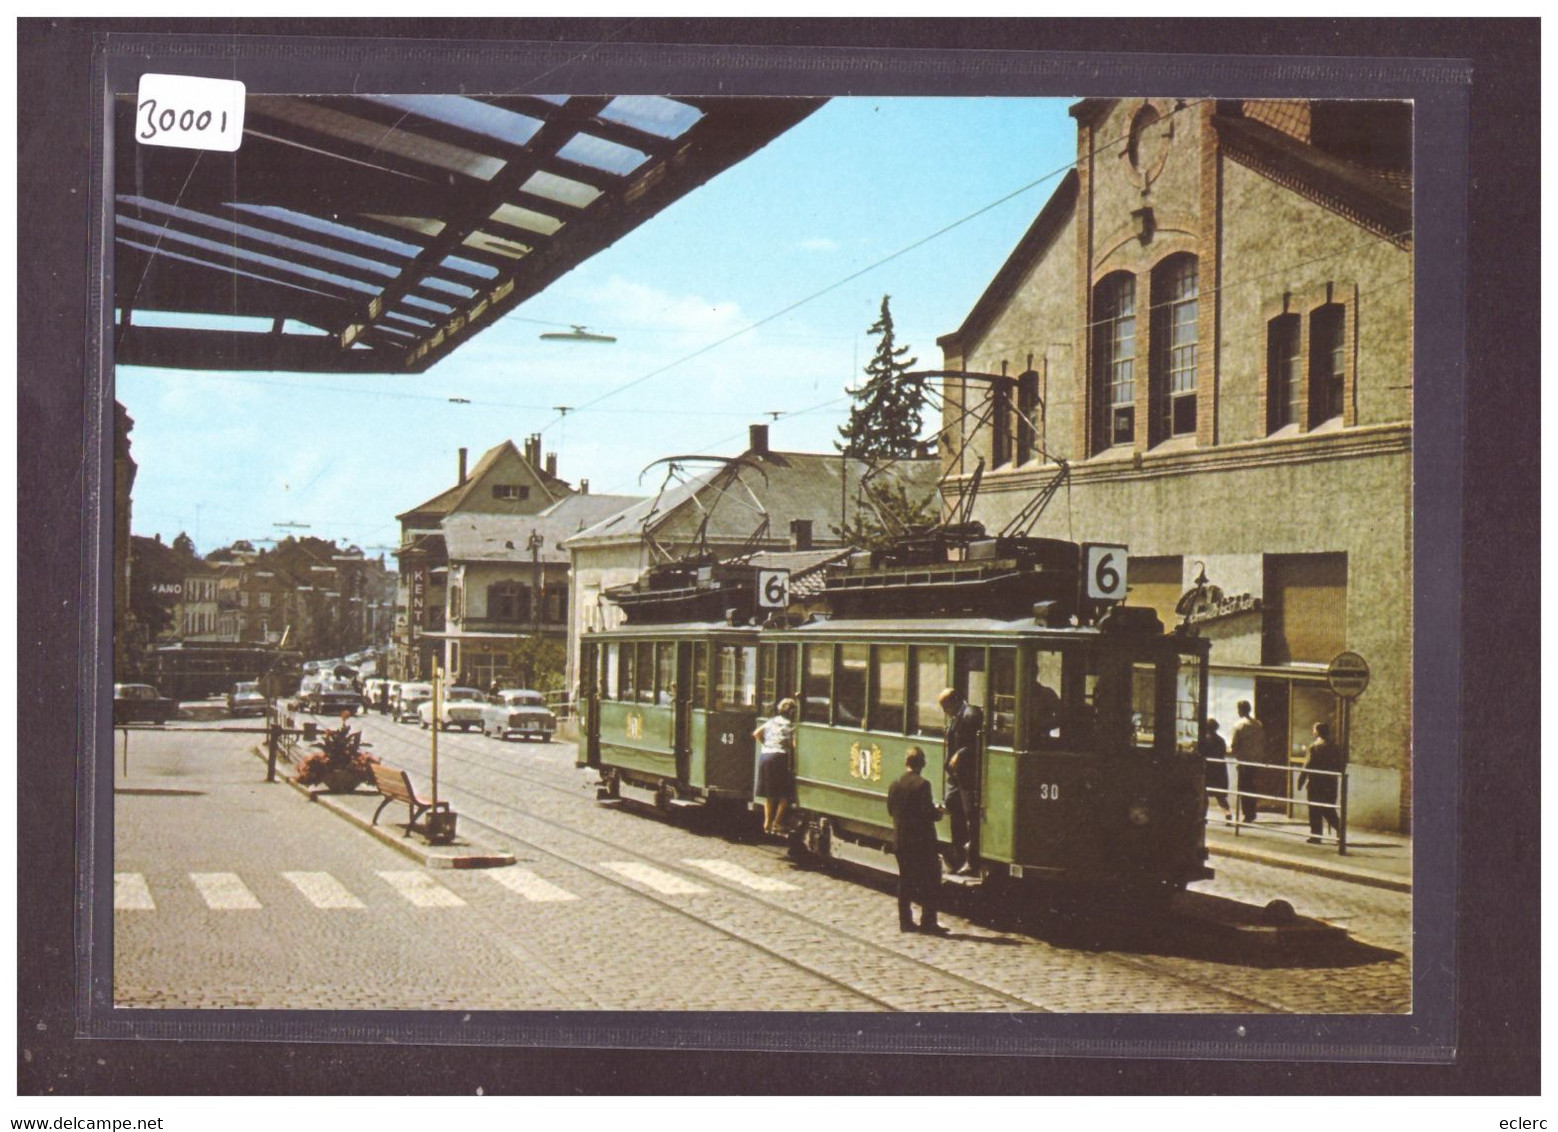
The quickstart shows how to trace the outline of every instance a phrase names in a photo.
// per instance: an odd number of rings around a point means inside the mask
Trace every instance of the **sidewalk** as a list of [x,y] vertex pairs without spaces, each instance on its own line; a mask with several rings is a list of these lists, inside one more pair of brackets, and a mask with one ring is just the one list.
[[[516,856],[504,848],[493,849],[477,843],[460,833],[447,845],[430,845],[417,833],[408,833],[406,820],[409,816],[406,804],[391,802],[378,814],[384,796],[366,786],[348,794],[333,794],[302,785],[295,781],[297,766],[283,757],[277,763],[277,780],[384,843],[428,868],[469,869],[502,867],[515,864]],[[264,743],[253,746],[250,752],[263,762],[268,757]],[[418,781],[415,785],[420,793],[426,788]],[[306,753],[306,748],[298,748],[298,755]]]
[[1349,830],[1346,855],[1339,854],[1334,838],[1328,837],[1322,845],[1307,844],[1309,833],[1307,822],[1263,813],[1255,824],[1227,825],[1215,808],[1208,818],[1206,841],[1210,855],[1255,862],[1359,884],[1405,892],[1412,891],[1412,843],[1411,836],[1365,829]]

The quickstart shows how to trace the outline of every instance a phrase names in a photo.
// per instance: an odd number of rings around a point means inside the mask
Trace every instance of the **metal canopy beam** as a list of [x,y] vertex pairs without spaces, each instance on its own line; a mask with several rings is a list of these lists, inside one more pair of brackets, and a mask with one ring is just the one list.
[[[243,368],[355,373],[423,371],[478,331],[644,221],[815,111],[822,99],[759,98],[639,99],[639,106],[602,97],[405,98],[394,103],[363,97],[254,96],[249,101],[243,145],[233,154],[143,146],[136,142],[133,99],[121,99],[115,115],[115,303],[130,314],[116,332],[117,362],[192,369]],[[135,325],[136,309],[302,321],[329,334],[297,335]],[[443,311],[406,303],[412,297],[437,302]],[[521,114],[541,124],[533,127],[504,113]],[[528,249],[509,257],[508,244]],[[647,155],[637,160],[618,146]]]

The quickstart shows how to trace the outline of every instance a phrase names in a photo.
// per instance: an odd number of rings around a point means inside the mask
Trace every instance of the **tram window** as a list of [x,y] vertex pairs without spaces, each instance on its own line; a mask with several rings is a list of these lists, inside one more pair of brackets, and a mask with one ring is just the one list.
[[715,710],[737,710],[756,706],[756,669],[757,651],[755,646],[719,645],[717,653],[717,680],[715,694]]
[[621,701],[632,701],[635,697],[634,688],[635,646],[631,643],[623,643],[620,647],[621,654],[616,698]]
[[1153,747],[1156,727],[1156,667],[1149,664],[1139,664],[1133,667],[1131,689],[1131,719],[1134,736],[1134,746],[1149,748]]
[[653,684],[654,677],[653,642],[644,641],[637,644],[637,653],[635,667],[637,701],[644,703],[652,703],[654,699]]
[[831,645],[806,645],[804,652],[804,672],[802,694],[801,717],[803,721],[826,724],[831,722],[830,709],[832,694],[832,677],[833,661]]
[[904,725],[905,682],[908,650],[901,646],[878,646],[873,650],[874,668],[872,674],[868,728],[902,734]]
[[1030,743],[1039,746],[1051,746],[1076,739],[1065,726],[1066,715],[1063,709],[1063,661],[1061,652],[1050,650],[1039,650],[1034,654],[1034,685],[1030,702]]
[[866,680],[869,652],[869,646],[857,644],[846,644],[839,647],[839,660],[835,683],[836,726],[863,727],[865,716]]
[[1015,733],[1016,680],[1015,667],[1016,649],[1008,647],[990,649],[989,680],[988,744],[1004,748],[1013,748]]
[[914,695],[910,705],[913,715],[909,729],[911,734],[923,736],[936,736],[943,732],[946,723],[938,701],[939,693],[948,685],[946,648],[939,646],[913,646],[912,651],[914,678]]
[[694,697],[693,706],[697,708],[706,708],[708,703],[708,642],[699,641],[694,644],[693,655],[693,677]]
[[1201,696],[1201,674],[1199,666],[1191,663],[1176,664],[1175,682],[1175,746],[1182,753],[1193,754],[1197,748],[1200,730],[1199,707]]
[[1084,679],[1084,696],[1092,726],[1090,740],[1095,749],[1103,753],[1116,752],[1132,744],[1131,675],[1126,660],[1113,658],[1105,659],[1094,656],[1089,658]]
[[774,687],[771,693],[772,699],[769,705],[776,710],[778,701],[795,696],[797,689],[797,661],[799,646],[794,644],[781,644],[771,650],[774,656]]
[[674,642],[659,642],[656,646],[656,702],[661,705],[668,705],[672,702],[674,679],[674,663],[676,646]]
[[603,699],[612,700],[618,698],[619,660],[619,645],[613,641],[604,647],[604,678],[602,682],[601,693]]
[[772,645],[764,645],[759,652],[759,664],[760,674],[758,699],[760,711],[776,710],[778,700],[776,662],[776,648]]

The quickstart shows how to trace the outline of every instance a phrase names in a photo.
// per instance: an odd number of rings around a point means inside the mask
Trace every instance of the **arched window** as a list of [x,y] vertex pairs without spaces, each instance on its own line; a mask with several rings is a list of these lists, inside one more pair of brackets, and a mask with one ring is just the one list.
[[1099,409],[1097,421],[1097,446],[1101,448],[1132,443],[1135,437],[1135,277],[1122,271],[1107,277],[1095,288],[1094,319],[1094,387]]
[[1152,396],[1154,411],[1153,441],[1195,433],[1198,338],[1198,265],[1194,255],[1174,255],[1155,268],[1152,277]]
[[1016,463],[1022,464],[1033,460],[1038,453],[1039,378],[1037,372],[1030,369],[1017,379]]
[[1343,415],[1345,395],[1345,307],[1335,302],[1317,308],[1310,316],[1310,365],[1309,423],[1312,427],[1332,418]]
[[1303,401],[1303,386],[1301,370],[1301,320],[1297,314],[1284,314],[1268,322],[1268,389],[1267,400],[1268,432],[1274,432],[1300,420]]

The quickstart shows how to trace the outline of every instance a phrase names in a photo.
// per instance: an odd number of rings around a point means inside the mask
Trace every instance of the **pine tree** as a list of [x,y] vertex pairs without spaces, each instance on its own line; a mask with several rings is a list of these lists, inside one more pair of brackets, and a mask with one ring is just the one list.
[[866,384],[851,394],[854,401],[848,422],[839,429],[843,442],[837,445],[845,455],[866,459],[911,457],[915,453],[922,425],[923,383],[907,375],[918,360],[913,357],[903,359],[911,347],[896,345],[889,296],[884,295],[879,317],[868,332],[880,336],[874,356],[865,368]]

